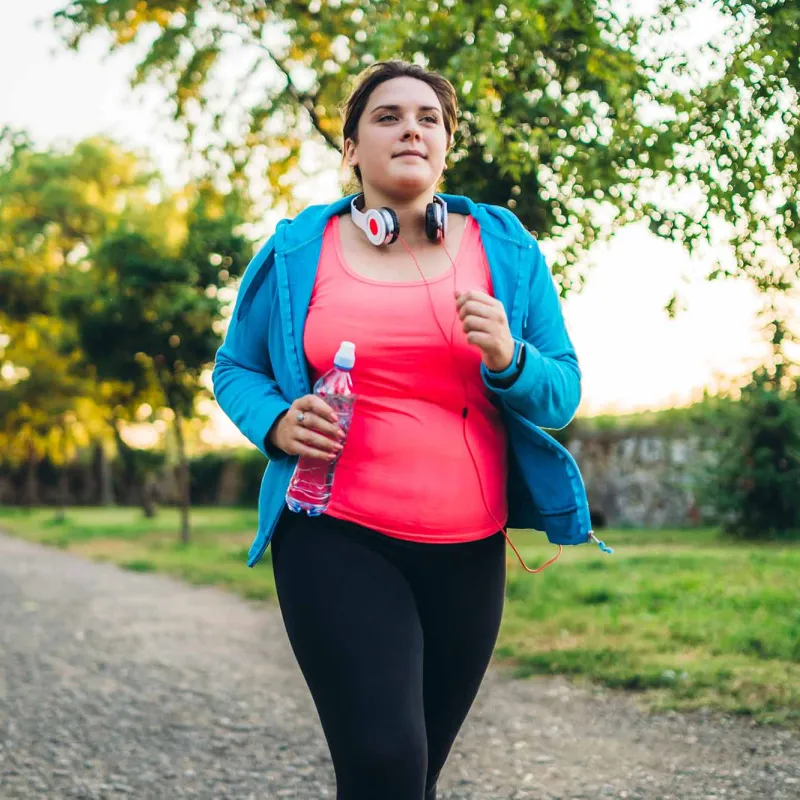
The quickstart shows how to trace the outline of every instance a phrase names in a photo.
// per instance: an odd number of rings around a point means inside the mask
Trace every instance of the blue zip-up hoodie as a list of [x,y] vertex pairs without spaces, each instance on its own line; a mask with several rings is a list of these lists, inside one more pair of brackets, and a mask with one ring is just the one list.
[[[575,545],[587,542],[592,526],[582,477],[570,453],[541,428],[559,429],[569,424],[580,402],[580,369],[562,317],[557,290],[537,243],[510,210],[454,195],[441,195],[451,212],[470,215],[477,221],[490,269],[494,294],[505,306],[512,337],[527,349],[524,367],[514,383],[506,390],[492,386],[485,366],[481,366],[482,377],[499,402],[508,433],[508,527],[543,530],[553,544]],[[298,397],[311,392],[311,382],[303,344],[304,328],[322,246],[323,234],[330,217],[348,212],[352,195],[326,205],[309,206],[293,220],[283,219],[270,239],[253,258],[244,275],[224,343],[218,351],[213,374],[214,393],[220,406],[248,439],[270,458],[260,488],[258,530],[248,556],[248,566],[254,566],[269,545],[297,459],[271,446],[266,437],[273,423]]]

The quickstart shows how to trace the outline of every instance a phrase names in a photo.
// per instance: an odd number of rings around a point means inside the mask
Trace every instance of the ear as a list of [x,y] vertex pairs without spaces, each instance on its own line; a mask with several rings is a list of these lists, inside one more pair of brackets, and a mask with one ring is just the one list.
[[356,151],[356,144],[352,139],[348,138],[344,144],[344,153],[343,158],[349,167],[354,167],[358,165],[358,159]]

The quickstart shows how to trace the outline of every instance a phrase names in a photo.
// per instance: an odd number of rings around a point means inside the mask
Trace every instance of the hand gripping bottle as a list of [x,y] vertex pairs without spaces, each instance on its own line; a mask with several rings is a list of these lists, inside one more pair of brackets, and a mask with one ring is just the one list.
[[[286,502],[289,509],[295,512],[306,511],[309,516],[319,515],[327,509],[331,494],[335,470],[341,452],[331,461],[303,456],[299,457],[286,496]],[[357,395],[354,394],[350,372],[355,363],[355,343],[342,341],[334,359],[334,366],[315,383],[313,392],[324,400],[338,416],[338,424],[345,434],[345,439],[340,443],[345,444]]]

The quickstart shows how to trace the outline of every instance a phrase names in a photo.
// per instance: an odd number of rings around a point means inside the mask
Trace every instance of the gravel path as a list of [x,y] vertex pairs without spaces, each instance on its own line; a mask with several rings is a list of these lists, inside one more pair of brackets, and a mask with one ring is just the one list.
[[[135,574],[0,535],[0,799],[33,798],[242,798],[333,798],[333,776],[313,705],[292,657],[277,609],[245,602],[218,590],[193,588],[158,575]],[[473,800],[561,798],[758,798],[769,800],[800,797],[800,738],[785,731],[755,727],[745,722],[678,715],[648,716],[637,711],[631,699],[616,693],[587,692],[559,679],[514,680],[496,668],[489,674],[442,777],[441,800]]]

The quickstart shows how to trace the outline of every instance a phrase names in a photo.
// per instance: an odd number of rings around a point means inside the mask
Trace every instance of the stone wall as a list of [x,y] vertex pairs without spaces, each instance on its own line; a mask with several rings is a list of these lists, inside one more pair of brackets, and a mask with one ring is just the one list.
[[567,447],[578,462],[585,481],[595,527],[635,527],[658,528],[698,524],[698,512],[692,490],[692,469],[698,457],[698,442],[686,433],[647,431],[624,431],[580,432],[569,439]]

